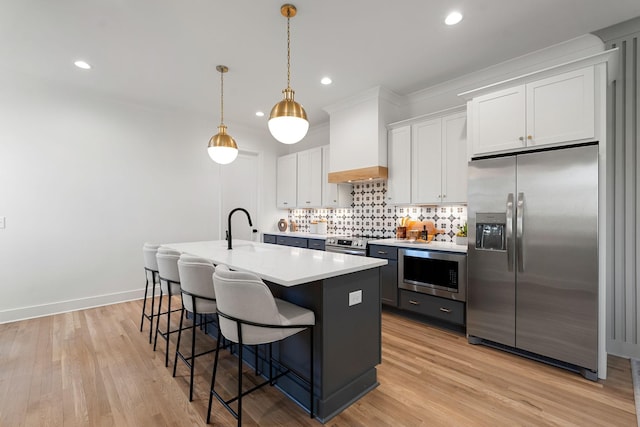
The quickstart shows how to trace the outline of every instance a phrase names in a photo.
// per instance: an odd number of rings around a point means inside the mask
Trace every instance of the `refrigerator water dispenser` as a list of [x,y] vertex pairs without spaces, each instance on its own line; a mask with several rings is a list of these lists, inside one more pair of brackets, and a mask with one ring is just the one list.
[[477,213],[476,218],[476,250],[489,250],[506,251],[506,213]]

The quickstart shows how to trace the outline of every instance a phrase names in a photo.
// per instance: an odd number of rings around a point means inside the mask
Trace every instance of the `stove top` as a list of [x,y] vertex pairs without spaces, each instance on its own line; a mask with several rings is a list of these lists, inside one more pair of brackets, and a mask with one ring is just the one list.
[[352,236],[335,236],[327,237],[326,242],[326,246],[333,246],[349,248],[357,248],[366,249],[368,241],[376,239],[375,237],[371,236],[363,236],[356,235]]

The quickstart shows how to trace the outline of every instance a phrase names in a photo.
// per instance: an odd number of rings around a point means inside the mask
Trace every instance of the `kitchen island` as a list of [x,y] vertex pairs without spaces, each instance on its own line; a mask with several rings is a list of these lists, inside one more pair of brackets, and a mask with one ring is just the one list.
[[[227,241],[212,241],[165,244],[165,246],[181,252],[209,259],[215,264],[224,264],[235,270],[247,271],[259,275],[270,288],[274,296],[313,310],[316,317],[314,337],[315,402],[316,416],[320,422],[326,422],[378,385],[376,367],[381,361],[381,334],[380,267],[387,264],[386,260],[259,243],[233,239],[233,250],[227,250]],[[289,338],[274,346],[274,356],[307,378],[310,372],[308,364],[309,332],[305,331]],[[278,381],[277,387],[306,408],[309,399],[306,387],[298,383],[293,376],[285,376]],[[250,364],[254,364],[254,353],[248,348],[244,359]]]

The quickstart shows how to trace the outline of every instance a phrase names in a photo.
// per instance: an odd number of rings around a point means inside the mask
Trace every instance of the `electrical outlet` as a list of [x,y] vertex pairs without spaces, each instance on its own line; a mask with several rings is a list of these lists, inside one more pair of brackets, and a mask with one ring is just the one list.
[[362,290],[358,290],[349,293],[349,306],[357,305],[358,304],[362,303]]
[[0,229],[5,229],[6,219],[6,217],[2,216],[0,216]]

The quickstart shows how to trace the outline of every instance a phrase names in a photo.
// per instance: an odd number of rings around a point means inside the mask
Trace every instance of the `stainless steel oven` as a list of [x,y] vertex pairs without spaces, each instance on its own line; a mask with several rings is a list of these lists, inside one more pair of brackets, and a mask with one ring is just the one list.
[[329,252],[349,254],[359,256],[366,256],[367,252],[367,243],[371,238],[363,236],[331,236],[326,238],[325,247],[325,251]]
[[460,301],[466,301],[466,287],[467,283],[466,266],[466,254],[459,253],[406,249],[400,249],[398,259],[398,287],[404,289]]

